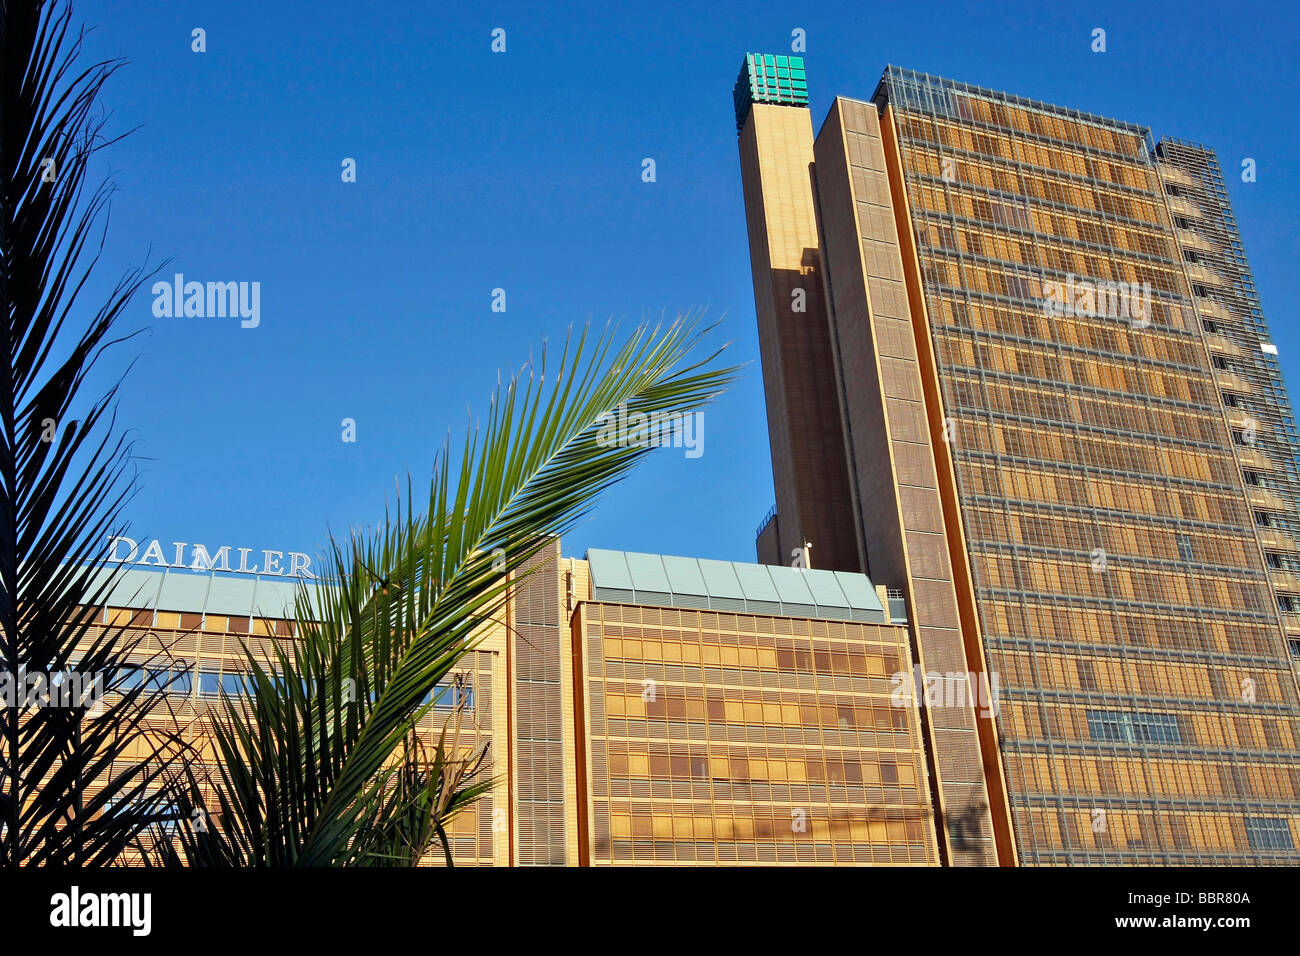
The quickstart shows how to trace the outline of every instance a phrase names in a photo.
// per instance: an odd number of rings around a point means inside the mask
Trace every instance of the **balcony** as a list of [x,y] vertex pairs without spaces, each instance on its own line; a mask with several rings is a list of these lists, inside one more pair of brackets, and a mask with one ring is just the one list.
[[1201,209],[1195,204],[1182,197],[1168,196],[1168,200],[1170,208],[1175,214],[1186,218],[1199,219],[1203,217]]
[[1201,185],[1197,180],[1181,167],[1161,162],[1157,167],[1162,181],[1194,188]]
[[1218,246],[1205,236],[1192,230],[1186,229],[1176,229],[1177,239],[1181,247],[1207,252],[1216,253],[1220,251]]
[[1277,513],[1284,513],[1292,510],[1290,505],[1287,501],[1272,490],[1258,486],[1247,485],[1247,494],[1252,506],[1259,510]]
[[1225,406],[1224,411],[1229,424],[1234,430],[1243,432],[1248,428],[1253,428],[1256,440],[1268,430],[1268,424],[1248,414],[1240,407]]
[[1239,318],[1216,300],[1198,296],[1195,300],[1195,306],[1199,315],[1203,318],[1216,319],[1226,322],[1238,322]]
[[1300,553],[1300,549],[1289,535],[1272,528],[1258,528],[1258,537],[1264,549],[1268,551],[1291,553]]
[[1206,333],[1205,338],[1210,351],[1215,353],[1239,358],[1244,355],[1244,351],[1228,338],[1215,333]]
[[1234,445],[1234,450],[1237,460],[1244,468],[1254,471],[1270,472],[1274,470],[1274,463],[1253,446]]
[[1205,285],[1224,287],[1226,282],[1219,273],[1198,263],[1187,263],[1186,267],[1189,277],[1195,282]]
[[1221,389],[1239,395],[1249,395],[1253,391],[1250,383],[1233,372],[1225,369],[1214,369],[1214,375]]
[[[1290,594],[1300,596],[1300,574],[1286,570],[1269,568],[1269,575],[1275,589]],[[1300,616],[1297,616],[1297,624],[1300,625]]]

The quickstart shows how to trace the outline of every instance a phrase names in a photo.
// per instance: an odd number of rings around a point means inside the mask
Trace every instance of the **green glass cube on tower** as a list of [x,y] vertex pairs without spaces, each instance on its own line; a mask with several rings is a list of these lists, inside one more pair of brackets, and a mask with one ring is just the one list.
[[781,104],[807,107],[808,102],[806,81],[803,59],[799,57],[748,54],[733,91],[735,109],[738,117],[746,114],[753,103]]

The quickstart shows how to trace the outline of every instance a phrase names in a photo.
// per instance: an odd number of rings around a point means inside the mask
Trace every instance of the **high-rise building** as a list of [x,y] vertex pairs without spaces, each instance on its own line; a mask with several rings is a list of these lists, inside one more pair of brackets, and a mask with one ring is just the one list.
[[[1294,468],[1293,426],[1284,400],[1247,435],[1240,410],[1220,397],[1224,371],[1212,358],[1231,347],[1260,396],[1282,392],[1216,167],[1168,143],[1158,152],[1146,128],[890,67],[869,102],[836,97],[808,157],[795,155],[787,176],[744,177],[751,233],[771,234],[770,211],[809,183],[818,229],[806,259],[823,281],[823,313],[803,316],[808,338],[824,335],[831,360],[809,378],[835,382],[845,468],[851,509],[806,493],[793,500],[778,480],[776,515],[796,507],[801,527],[853,522],[861,571],[906,595],[918,665],[1000,684],[1001,705],[994,714],[923,708],[948,862],[1022,864],[1296,863],[1300,821],[1300,702],[1273,590],[1286,584],[1286,548],[1261,541],[1262,493],[1295,487],[1258,479]],[[742,170],[753,164],[754,147],[808,121],[807,107],[770,86],[782,58],[747,56],[736,96]],[[1235,320],[1240,342],[1206,343],[1214,306]],[[1183,254],[1198,241],[1221,267],[1215,287],[1207,265]],[[1193,180],[1194,194],[1180,197],[1159,160]],[[758,299],[760,339],[779,324]],[[756,289],[769,281],[767,260],[753,259]],[[799,405],[789,394],[768,399],[769,409]],[[782,473],[784,446],[773,440],[774,474]]]

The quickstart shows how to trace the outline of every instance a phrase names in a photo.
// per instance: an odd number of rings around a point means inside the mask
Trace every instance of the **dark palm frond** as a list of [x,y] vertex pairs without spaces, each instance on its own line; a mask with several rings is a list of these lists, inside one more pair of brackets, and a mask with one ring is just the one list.
[[249,651],[251,695],[227,700],[214,729],[219,755],[217,806],[220,836],[185,843],[192,862],[215,865],[362,865],[409,861],[428,849],[431,834],[446,846],[446,821],[487,789],[487,754],[480,758],[445,734],[425,760],[411,743],[411,730],[432,706],[429,699],[500,616],[530,557],[588,513],[595,499],[652,450],[649,441],[609,441],[609,415],[680,416],[699,411],[733,379],[735,369],[713,367],[717,352],[699,357],[701,334],[693,322],[677,320],[664,330],[642,326],[620,346],[611,330],[594,338],[585,331],[568,343],[551,379],[544,361],[498,388],[483,428],[471,431],[458,462],[446,444],[438,459],[424,515],[401,507],[374,533],[331,544],[326,578],[297,595],[297,642],[268,663]]
[[[0,425],[0,672],[10,675],[71,671],[100,675],[110,689],[124,690],[121,679],[140,647],[125,627],[106,627],[93,616],[117,582],[101,568],[105,538],[121,531],[120,511],[130,492],[130,446],[116,427],[113,411],[118,386],[87,402],[80,399],[87,377],[106,350],[121,340],[114,325],[147,276],[141,269],[126,274],[100,305],[85,304],[82,294],[100,255],[111,185],[88,183],[89,161],[107,142],[99,95],[121,61],[82,63],[82,34],[73,28],[70,6],[0,0]],[[0,861],[7,864],[111,863],[176,802],[166,788],[169,764],[184,757],[186,745],[176,734],[154,733],[144,720],[160,695],[145,687],[108,695],[100,706],[0,708]]]
[[466,708],[463,697],[445,722],[435,745],[426,745],[417,727],[412,729],[401,748],[394,767],[385,769],[380,803],[369,824],[358,832],[352,852],[360,865],[390,866],[419,864],[437,839],[448,867],[455,866],[447,831],[454,817],[492,789],[500,777],[483,772],[489,767],[489,744],[461,744]]

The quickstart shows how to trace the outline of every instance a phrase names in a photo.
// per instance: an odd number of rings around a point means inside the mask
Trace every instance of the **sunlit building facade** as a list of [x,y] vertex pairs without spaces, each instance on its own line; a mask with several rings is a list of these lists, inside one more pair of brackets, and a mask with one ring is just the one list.
[[570,861],[585,865],[868,864],[937,865],[938,856],[918,710],[895,695],[910,655],[907,626],[864,575],[592,550],[586,562],[591,598],[574,607],[571,649],[573,740],[577,743]]
[[[949,832],[944,861],[953,864],[1295,864],[1300,821],[1300,706],[1275,592],[1286,572],[1262,539],[1243,456],[1267,454],[1284,473],[1295,456],[1288,404],[1257,429],[1276,444],[1233,441],[1244,425],[1221,398],[1222,373],[1203,311],[1216,305],[1249,331],[1252,364],[1267,340],[1255,300],[1211,293],[1206,266],[1183,255],[1191,225],[1176,226],[1166,164],[1189,161],[1169,145],[1159,153],[1145,128],[890,67],[869,102],[837,97],[811,147],[804,141],[788,178],[745,179],[751,234],[771,231],[754,213],[780,204],[751,190],[810,190],[819,227],[803,258],[823,282],[826,377],[836,385],[851,511],[826,503],[857,535],[859,569],[906,594],[919,662],[1000,682],[1002,704],[996,716],[926,715],[943,822],[962,810],[994,852],[963,854]],[[746,60],[754,106],[738,115],[743,170],[755,143],[783,136],[768,119],[776,111],[801,114],[781,124],[803,128],[807,109],[767,95]],[[1201,173],[1195,199],[1218,223],[1231,222],[1220,179]],[[1236,266],[1221,284],[1240,290],[1245,267],[1234,229],[1208,241]],[[1281,377],[1264,362],[1246,378],[1280,393]],[[796,503],[801,517],[818,504],[807,495]],[[755,259],[756,287],[770,267]],[[778,482],[776,522],[787,506]],[[774,554],[760,536],[760,560]]]
[[[223,692],[236,698],[248,691],[248,648],[263,668],[274,669],[277,649],[292,652],[296,629],[293,611],[297,582],[267,576],[128,568],[121,573],[95,618],[97,624],[122,634],[121,640],[134,646],[129,662],[141,669],[108,685],[125,690],[146,681],[164,692],[147,717],[137,745],[123,759],[144,759],[163,734],[178,734],[184,743],[193,745],[203,805],[211,810],[219,806],[215,790],[221,784],[212,723],[221,710]],[[424,744],[434,745],[457,697],[464,697],[467,717],[462,718],[461,751],[466,757],[486,744],[494,755],[507,735],[505,627],[495,628],[464,658],[454,678],[438,695],[434,710],[418,727]],[[501,788],[487,795],[470,811],[453,818],[448,837],[457,865],[488,865],[509,859],[508,832],[497,813],[506,793]],[[170,826],[163,822],[152,836],[168,838]],[[428,862],[441,863],[441,849]]]
[[[936,828],[902,602],[859,575],[593,550],[588,561],[561,557],[558,540],[548,543],[522,572],[504,613],[460,664],[419,729],[426,745],[434,745],[457,700],[465,700],[461,756],[486,746],[493,790],[453,820],[448,837],[456,865],[938,864]],[[211,723],[226,695],[247,693],[247,646],[264,667],[273,667],[277,649],[293,652],[295,582],[255,575],[132,568],[122,572],[96,619],[140,639],[133,661],[144,668],[138,677],[166,690],[146,725],[158,734],[177,733],[196,750],[204,806],[216,808],[220,779]],[[145,737],[125,759],[141,759],[149,752]],[[442,865],[437,847],[425,862]]]

